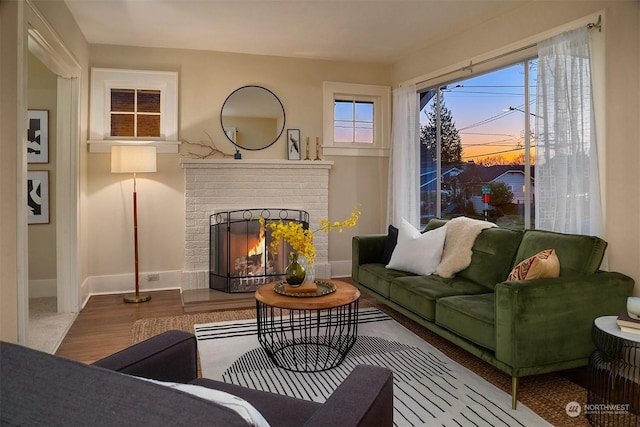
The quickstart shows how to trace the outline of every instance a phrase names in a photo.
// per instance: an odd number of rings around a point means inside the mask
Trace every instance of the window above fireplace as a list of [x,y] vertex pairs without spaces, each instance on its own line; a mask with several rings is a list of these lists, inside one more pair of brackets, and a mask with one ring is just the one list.
[[179,143],[178,132],[178,72],[129,70],[98,68],[93,68],[91,72],[90,129],[89,147],[91,152],[109,152],[112,145],[145,144],[156,146],[159,152],[177,152]]

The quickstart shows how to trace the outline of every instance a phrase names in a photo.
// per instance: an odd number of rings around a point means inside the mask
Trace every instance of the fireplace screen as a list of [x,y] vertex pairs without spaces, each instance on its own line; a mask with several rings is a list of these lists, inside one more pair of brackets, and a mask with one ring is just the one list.
[[309,221],[309,214],[305,211],[286,209],[246,209],[216,213],[210,216],[210,231],[209,288],[231,293],[236,292],[253,292],[261,285],[278,280],[284,280],[284,272],[288,263],[288,255],[291,249],[285,241],[281,241],[276,255],[270,248],[271,238],[270,233],[266,232],[259,221],[260,217],[264,218],[266,222],[275,222],[280,221],[302,223],[304,227],[308,227]]

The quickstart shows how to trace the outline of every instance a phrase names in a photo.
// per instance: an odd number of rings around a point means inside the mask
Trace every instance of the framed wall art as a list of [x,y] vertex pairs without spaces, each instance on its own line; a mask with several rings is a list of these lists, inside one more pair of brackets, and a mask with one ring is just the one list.
[[301,160],[301,153],[300,130],[298,129],[287,129],[287,144],[288,160]]
[[27,182],[27,198],[28,224],[45,224],[49,223],[49,171],[28,171]]
[[48,139],[48,110],[28,110],[28,117],[27,144],[27,157],[28,163],[48,163]]

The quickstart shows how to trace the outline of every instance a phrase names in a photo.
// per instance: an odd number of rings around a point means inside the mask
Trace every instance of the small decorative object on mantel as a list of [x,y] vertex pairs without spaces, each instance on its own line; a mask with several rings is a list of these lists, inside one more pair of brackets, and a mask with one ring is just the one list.
[[355,226],[361,214],[360,210],[356,207],[349,218],[341,222],[337,221],[331,222],[327,219],[319,220],[320,227],[315,230],[309,229],[307,223],[287,221],[273,221],[267,223],[263,217],[260,218],[260,223],[265,230],[270,229],[272,239],[270,245],[274,255],[277,255],[278,248],[281,240],[285,240],[291,247],[292,251],[290,254],[290,263],[285,272],[286,280],[289,284],[295,286],[296,277],[289,281],[289,275],[293,276],[301,270],[303,278],[297,285],[303,284],[305,276],[313,278],[315,274],[307,274],[304,267],[300,265],[298,257],[304,257],[307,262],[307,269],[312,269],[316,254],[316,250],[313,242],[314,232],[321,231],[327,233],[332,230],[337,229],[342,232],[344,228],[349,228]]
[[316,137],[316,156],[314,160],[316,160],[317,161],[322,160],[320,156],[320,146],[319,137]]
[[236,151],[234,155],[234,159],[239,160],[243,159],[242,158],[242,156],[239,150],[237,148]]
[[300,129],[287,129],[287,144],[288,160],[300,160],[301,158]]
[[306,140],[306,156],[304,160],[310,161],[311,159],[309,153],[310,155],[309,141],[309,137],[307,137]]
[[226,157],[230,158],[233,157],[237,159],[236,155],[240,154],[236,148],[236,154],[228,154],[218,149],[215,144],[211,136],[206,132],[204,132],[207,136],[209,140],[208,144],[201,141],[200,143],[193,143],[187,140],[183,139],[182,142],[187,145],[197,147],[205,148],[209,151],[203,154],[199,154],[191,152],[188,152],[185,157],[200,159],[205,159],[212,158],[216,156]]

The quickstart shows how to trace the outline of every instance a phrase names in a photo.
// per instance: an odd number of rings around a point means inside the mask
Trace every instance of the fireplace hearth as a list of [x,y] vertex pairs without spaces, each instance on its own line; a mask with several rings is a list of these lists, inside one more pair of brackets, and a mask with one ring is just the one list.
[[272,252],[270,233],[266,233],[259,221],[262,216],[267,223],[280,221],[301,223],[307,228],[309,224],[309,215],[306,211],[289,209],[256,208],[218,212],[210,216],[209,288],[229,293],[244,292],[253,292],[261,285],[278,280],[284,280],[284,272],[288,263],[288,255],[291,249],[287,242],[281,241],[276,255]]

